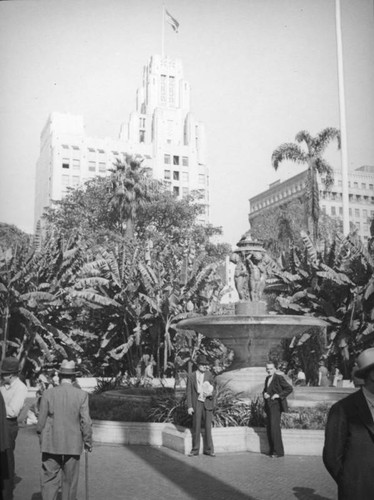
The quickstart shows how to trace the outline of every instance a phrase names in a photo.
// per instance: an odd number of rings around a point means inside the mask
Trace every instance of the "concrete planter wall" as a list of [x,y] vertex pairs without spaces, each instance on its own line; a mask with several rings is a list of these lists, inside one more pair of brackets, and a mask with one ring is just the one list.
[[[95,442],[121,445],[136,444],[140,445],[163,446],[183,454],[188,454],[191,448],[192,441],[190,429],[176,426],[171,424],[157,423],[118,422],[93,420],[93,437]],[[216,453],[248,452],[265,453],[269,451],[265,428],[234,427],[213,428],[212,433]],[[324,442],[324,431],[291,429],[283,429],[282,433],[285,451],[286,455],[314,455],[321,456]]]

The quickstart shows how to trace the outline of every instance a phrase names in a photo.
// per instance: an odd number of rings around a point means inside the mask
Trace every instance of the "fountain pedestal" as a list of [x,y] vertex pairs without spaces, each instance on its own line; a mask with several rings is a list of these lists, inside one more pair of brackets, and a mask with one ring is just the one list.
[[[234,351],[234,359],[232,364],[226,372],[218,376],[220,380],[226,382],[233,391],[247,397],[262,392],[263,385],[266,374],[264,368],[269,359],[269,351],[276,346],[285,338],[291,338],[308,330],[312,327],[324,328],[327,324],[318,318],[312,317],[269,314],[254,315],[242,314],[234,315],[208,316],[191,318],[178,322],[178,329],[194,330],[208,337],[217,338],[228,348]],[[258,308],[258,303],[242,305],[235,310],[242,312],[251,312],[253,308]]]

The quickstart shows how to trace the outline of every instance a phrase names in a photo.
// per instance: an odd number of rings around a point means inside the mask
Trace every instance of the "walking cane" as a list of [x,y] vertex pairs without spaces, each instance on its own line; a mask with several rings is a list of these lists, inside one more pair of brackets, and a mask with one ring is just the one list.
[[85,500],[89,500],[89,496],[88,479],[88,452],[89,451],[85,450]]

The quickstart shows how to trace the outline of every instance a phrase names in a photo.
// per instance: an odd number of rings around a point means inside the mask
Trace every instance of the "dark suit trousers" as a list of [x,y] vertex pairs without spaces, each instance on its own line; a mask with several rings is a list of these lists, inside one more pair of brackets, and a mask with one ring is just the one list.
[[62,500],[76,500],[78,487],[80,455],[61,455],[45,453],[42,453],[41,489],[43,500],[57,500],[60,484],[62,487]]
[[200,424],[204,423],[204,427],[205,433],[204,437],[203,450],[204,453],[213,453],[214,451],[211,428],[212,428],[212,424],[213,410],[206,410],[203,402],[197,401],[196,409],[193,415],[192,442],[192,451],[199,452],[200,448],[200,437],[202,425]]
[[284,455],[284,449],[282,440],[280,423],[281,419],[281,411],[279,401],[275,400],[270,402],[265,401],[265,409],[267,417],[267,433],[269,444],[270,450],[270,454],[276,454],[282,456]]

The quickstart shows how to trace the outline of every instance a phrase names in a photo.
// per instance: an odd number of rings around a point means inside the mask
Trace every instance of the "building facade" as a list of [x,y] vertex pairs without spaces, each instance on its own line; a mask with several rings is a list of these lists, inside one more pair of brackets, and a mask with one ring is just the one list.
[[130,114],[128,123],[122,125],[118,139],[99,139],[86,136],[82,117],[58,113],[51,113],[41,134],[40,153],[36,167],[35,204],[35,225],[40,219],[45,208],[65,195],[68,187],[78,187],[91,177],[107,175],[116,160],[123,160],[126,154],[144,157],[144,165],[151,170],[155,179],[164,181],[166,187],[179,199],[196,190],[199,194],[199,202],[204,208],[198,222],[205,223],[209,222],[209,173],[206,156],[205,126],[200,122],[196,121],[190,110],[190,84],[184,79],[182,64],[179,59],[162,58],[156,55],[151,57],[148,65],[144,69],[142,86],[137,90],[136,110]]
[[[370,236],[370,222],[374,217],[374,166],[363,166],[349,172],[348,180],[349,200],[349,220],[356,228],[363,242],[367,242]],[[297,199],[302,200],[305,190],[306,175],[308,171],[304,171],[282,182],[277,181],[269,185],[269,189],[249,199],[249,214],[248,218],[250,223],[257,217],[264,214],[269,209],[274,209]],[[318,180],[320,191],[320,204],[322,212],[335,219],[342,219],[343,214],[342,195],[342,175],[340,170],[334,170],[334,183],[327,191],[320,177]]]

